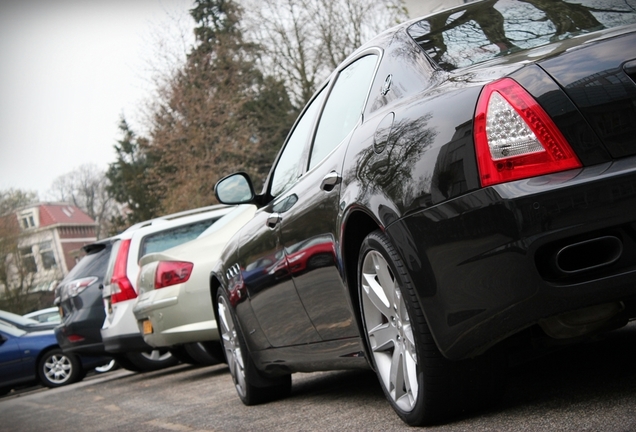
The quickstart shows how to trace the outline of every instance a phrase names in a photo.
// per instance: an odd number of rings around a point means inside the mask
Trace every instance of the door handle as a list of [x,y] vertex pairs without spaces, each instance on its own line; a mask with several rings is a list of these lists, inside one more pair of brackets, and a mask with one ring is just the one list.
[[342,178],[341,177],[336,171],[332,171],[326,175],[323,179],[320,186],[321,189],[326,191],[329,192],[334,189],[335,186],[340,183]]
[[280,223],[281,219],[280,215],[277,213],[273,213],[267,218],[266,225],[270,228],[275,228],[278,223]]

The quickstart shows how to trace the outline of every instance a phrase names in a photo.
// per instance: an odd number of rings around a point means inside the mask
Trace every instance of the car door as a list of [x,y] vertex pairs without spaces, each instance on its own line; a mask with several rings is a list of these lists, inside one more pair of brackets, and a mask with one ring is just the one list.
[[291,190],[303,173],[305,167],[315,121],[322,104],[325,91],[323,90],[313,99],[297,122],[284,147],[270,176],[269,192],[274,198],[269,204],[257,211],[253,219],[246,224],[239,235],[238,241],[240,250],[238,262],[251,307],[261,329],[272,346],[277,347],[316,342],[321,340],[306,312],[298,296],[291,276],[283,247],[280,241],[280,221],[285,218],[289,209],[293,207],[298,198]]
[[19,335],[26,333],[16,329],[6,329],[4,326],[0,331],[0,386],[18,381],[23,378],[26,374],[22,350],[20,347]]
[[340,339],[359,335],[343,279],[343,269],[339,264],[338,254],[340,249],[339,240],[340,189],[343,163],[349,140],[362,118],[362,114],[377,66],[379,55],[373,53],[358,58],[343,69],[335,76],[315,131],[308,164],[308,170],[285,194],[296,198],[279,220],[281,241],[286,253],[290,273],[303,307],[316,329],[322,340]]

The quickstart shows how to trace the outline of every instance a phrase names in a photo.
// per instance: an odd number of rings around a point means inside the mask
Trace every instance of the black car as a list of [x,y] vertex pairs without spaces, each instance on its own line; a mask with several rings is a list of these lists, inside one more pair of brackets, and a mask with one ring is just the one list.
[[107,355],[101,336],[100,331],[105,318],[105,312],[102,297],[101,286],[111,254],[112,240],[106,239],[83,247],[84,256],[56,288],[56,302],[60,308],[62,316],[62,323],[54,329],[59,344],[64,352],[91,355]]
[[[400,25],[366,43],[339,66],[306,106],[287,139],[259,196],[255,194],[248,176],[240,173],[221,180],[215,188],[218,200],[228,204],[251,202],[261,207],[254,218],[229,242],[212,277],[212,293],[230,370],[242,402],[252,404],[289,394],[292,372],[373,367],[394,410],[410,425],[425,424],[496,398],[503,390],[501,374],[510,349],[541,339],[543,344],[574,341],[625,325],[636,313],[636,2],[603,0],[487,0],[458,7]],[[289,258],[302,256],[302,243],[311,238],[329,239],[334,252],[330,261],[294,274]]]

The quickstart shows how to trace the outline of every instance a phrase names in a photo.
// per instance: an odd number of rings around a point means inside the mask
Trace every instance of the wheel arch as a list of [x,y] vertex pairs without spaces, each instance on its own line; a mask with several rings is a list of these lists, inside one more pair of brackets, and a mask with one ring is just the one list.
[[346,219],[342,232],[343,260],[346,284],[353,314],[360,332],[361,340],[369,366],[373,367],[369,357],[370,353],[366,340],[362,333],[364,330],[360,307],[360,302],[358,290],[358,280],[357,271],[360,248],[365,238],[371,233],[379,229],[385,230],[377,220],[366,212],[360,209],[352,211]]
[[[364,326],[362,322],[358,289],[358,280],[357,269],[360,249],[365,238],[372,232],[379,229],[383,231],[389,238],[397,252],[406,264],[408,258],[403,256],[404,251],[396,245],[396,240],[393,236],[392,230],[385,227],[374,217],[367,212],[361,209],[356,209],[349,214],[343,227],[342,241],[343,245],[343,258],[345,275],[347,283],[346,285],[354,314],[360,332],[364,331]],[[410,275],[412,281],[415,286],[415,294],[418,302],[423,311],[426,322],[430,329],[429,321],[427,314],[426,306],[421,297],[422,293],[418,290],[417,285],[422,283],[421,277],[415,278]],[[370,353],[364,337],[361,338],[367,357]],[[433,329],[431,330],[435,344],[439,347],[435,338]],[[427,280],[426,282],[435,286],[435,281]],[[427,279],[431,276],[427,274]]]

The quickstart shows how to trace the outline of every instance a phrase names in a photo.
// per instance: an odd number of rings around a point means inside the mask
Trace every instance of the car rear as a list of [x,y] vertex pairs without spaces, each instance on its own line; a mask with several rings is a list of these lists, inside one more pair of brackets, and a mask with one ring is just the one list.
[[104,355],[105,351],[100,332],[105,316],[102,299],[101,285],[106,271],[112,248],[112,239],[107,240],[84,246],[83,250],[86,254],[56,288],[62,322],[55,330],[56,337],[61,348],[66,352],[90,355]]
[[256,208],[252,204],[236,208],[211,226],[196,239],[165,251],[147,255],[140,260],[141,269],[138,280],[140,294],[134,309],[139,328],[146,342],[155,347],[163,347],[195,342],[218,340],[219,336],[209,289],[209,275],[214,263],[220,255],[221,251],[228,239],[253,217]]
[[207,211],[192,215],[187,215],[170,220],[159,220],[146,226],[130,229],[121,234],[119,240],[113,244],[113,250],[106,275],[103,293],[103,304],[107,315],[100,333],[108,352],[119,353],[152,350],[152,347],[145,343],[137,325],[133,310],[138,295],[136,285],[139,272],[139,260],[146,254],[162,251],[194,239],[217,220],[232,209],[226,206],[216,206]]
[[[633,2],[584,1],[589,9],[567,2],[528,3],[529,13],[537,13],[537,24],[572,12],[571,29],[555,27],[538,44],[519,49],[522,43],[510,36],[522,32],[542,36],[525,28],[498,35],[497,53],[473,65],[472,55],[461,56],[460,64],[449,64],[452,56],[433,51],[435,35],[418,31],[432,26],[417,24],[412,36],[458,82],[483,81],[474,103],[474,116],[470,122],[478,182],[469,179],[464,182],[478,185],[411,214],[389,227],[387,232],[396,240],[407,236],[429,262],[414,264],[413,277],[421,282],[419,293],[438,346],[451,359],[467,358],[479,354],[501,340],[536,324],[553,340],[574,340],[623,325],[636,315],[636,76],[636,14]],[[470,22],[470,8],[449,13],[448,22]],[[523,17],[516,8],[516,21]],[[437,175],[448,174],[439,169]]]

